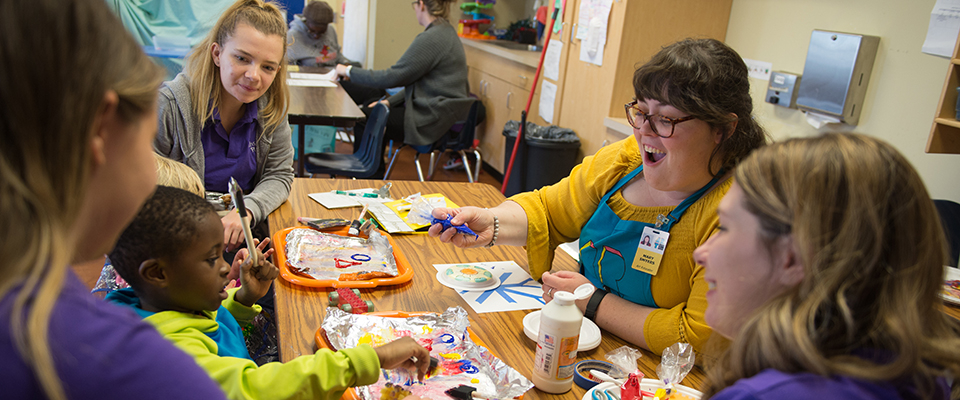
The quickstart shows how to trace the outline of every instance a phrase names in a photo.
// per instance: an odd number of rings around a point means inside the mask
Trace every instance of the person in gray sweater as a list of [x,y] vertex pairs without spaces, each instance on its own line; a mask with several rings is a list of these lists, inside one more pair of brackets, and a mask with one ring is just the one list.
[[303,66],[311,66],[332,67],[338,64],[346,64],[358,66],[360,65],[348,59],[342,54],[338,41],[337,33],[333,23],[335,16],[334,10],[324,1],[316,0],[307,4],[300,15],[296,15],[289,25],[288,36],[290,43],[287,50],[287,58],[290,63]]
[[[227,192],[228,181],[235,177],[245,194],[245,206],[252,215],[254,225],[264,222],[269,214],[287,199],[293,182],[293,149],[286,111],[288,98],[285,57],[287,24],[279,8],[272,2],[260,0],[239,0],[224,12],[211,31],[188,58],[184,72],[161,86],[158,102],[158,131],[154,144],[155,151],[162,156],[184,163],[195,171],[208,191]],[[235,211],[222,216],[227,251],[234,251],[244,243],[243,222]]]
[[[425,145],[434,143],[457,121],[463,119],[474,99],[468,97],[467,68],[465,54],[455,29],[446,19],[452,0],[420,0],[412,4],[418,21],[426,29],[417,36],[396,64],[384,70],[367,70],[341,64],[337,66],[337,74],[355,84],[381,89],[403,86],[402,90],[386,99],[380,100],[391,108],[387,124],[386,139],[402,142],[411,145]],[[354,131],[356,149],[363,132],[363,126],[357,126]],[[368,113],[374,103],[367,104],[367,99],[353,99],[367,105],[361,109]]]

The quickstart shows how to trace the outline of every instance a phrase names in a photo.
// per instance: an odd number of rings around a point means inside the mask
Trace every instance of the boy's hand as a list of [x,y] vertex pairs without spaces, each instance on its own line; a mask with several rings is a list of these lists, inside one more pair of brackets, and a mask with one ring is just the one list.
[[395,369],[399,367],[403,367],[407,368],[416,367],[418,378],[421,382],[425,375],[429,372],[430,360],[430,352],[410,337],[402,337],[389,343],[374,348],[380,361],[381,368],[386,369]]
[[235,300],[246,306],[251,307],[255,302],[266,294],[272,282],[279,274],[279,269],[269,261],[269,257],[274,253],[275,249],[263,250],[270,244],[270,239],[268,238],[261,242],[255,238],[254,240],[257,245],[256,250],[258,254],[257,258],[258,264],[253,266],[252,260],[249,256],[246,248],[240,249],[237,254],[234,260],[234,266],[239,265],[241,286],[235,295]]

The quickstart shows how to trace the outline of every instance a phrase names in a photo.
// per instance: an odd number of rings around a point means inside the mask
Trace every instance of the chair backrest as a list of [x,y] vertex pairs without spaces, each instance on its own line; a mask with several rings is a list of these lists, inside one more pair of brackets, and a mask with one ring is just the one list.
[[448,139],[443,142],[439,150],[449,150],[456,151],[470,149],[473,145],[477,122],[478,110],[481,104],[480,100],[476,100],[471,105],[466,119],[458,135],[455,131],[448,131],[446,135]]
[[364,133],[361,139],[360,148],[355,155],[367,169],[375,172],[379,167],[382,160],[383,143],[387,119],[390,111],[388,107],[381,103],[377,103],[372,109],[366,123]]

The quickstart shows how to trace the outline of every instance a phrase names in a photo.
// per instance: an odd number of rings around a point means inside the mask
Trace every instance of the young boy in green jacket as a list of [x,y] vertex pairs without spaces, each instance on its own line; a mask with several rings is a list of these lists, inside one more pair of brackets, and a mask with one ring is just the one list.
[[107,300],[130,308],[157,328],[160,333],[194,358],[221,386],[229,399],[338,399],[347,388],[376,383],[381,368],[417,367],[420,379],[426,374],[430,360],[429,351],[408,336],[375,348],[365,345],[334,352],[323,348],[313,355],[304,355],[286,363],[273,362],[258,367],[247,352],[239,324],[252,320],[262,309],[254,302],[266,293],[279,271],[268,259],[274,249],[261,253],[269,241],[257,245],[258,264],[254,266],[245,248],[241,249],[234,262],[239,264],[241,287],[225,291],[231,266],[223,260],[224,237],[221,219],[205,199],[181,189],[159,186],[121,235],[114,250],[109,254],[116,270],[131,286],[107,295]]

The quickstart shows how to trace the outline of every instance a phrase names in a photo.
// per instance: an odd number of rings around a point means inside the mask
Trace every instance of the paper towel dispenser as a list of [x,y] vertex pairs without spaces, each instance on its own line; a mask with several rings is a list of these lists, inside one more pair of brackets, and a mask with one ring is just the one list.
[[813,30],[811,37],[803,72],[803,78],[798,90],[796,104],[800,110],[823,114],[839,119],[843,123],[854,125],[858,122],[867,87],[878,49],[880,37],[874,36],[818,30]]

